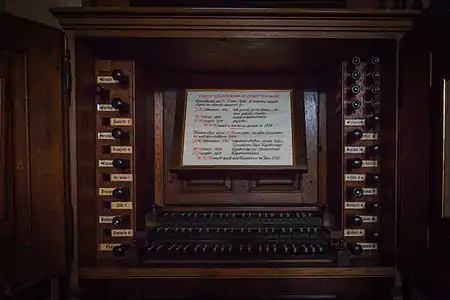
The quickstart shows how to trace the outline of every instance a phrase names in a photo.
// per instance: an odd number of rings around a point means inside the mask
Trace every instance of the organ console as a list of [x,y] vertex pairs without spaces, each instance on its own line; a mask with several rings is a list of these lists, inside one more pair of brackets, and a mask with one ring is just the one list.
[[22,287],[46,278],[38,289],[58,290],[66,296],[88,299],[398,299],[420,293],[445,294],[446,290],[426,281],[446,282],[422,265],[437,267],[443,279],[448,274],[432,251],[445,251],[444,217],[438,216],[444,206],[433,198],[444,198],[442,146],[444,142],[441,114],[446,102],[441,98],[446,65],[442,49],[420,42],[424,35],[414,24],[419,11],[268,8],[264,1],[237,7],[146,7],[142,3],[136,8],[61,8],[52,10],[68,37],[64,47],[61,32],[9,16],[0,25],[30,30],[17,37],[2,34],[1,39],[16,41],[0,53],[0,132],[2,139],[0,181],[0,241],[6,241],[0,262],[8,271],[0,271],[0,292],[7,296],[21,293]]

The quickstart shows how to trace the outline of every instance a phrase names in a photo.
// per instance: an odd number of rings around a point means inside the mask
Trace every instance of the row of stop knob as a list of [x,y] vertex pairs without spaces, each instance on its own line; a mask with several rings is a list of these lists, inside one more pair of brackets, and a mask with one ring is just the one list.
[[[378,200],[379,194],[378,189],[365,189],[363,185],[368,184],[375,187],[379,187],[380,176],[378,169],[378,160],[383,148],[379,145],[380,113],[380,98],[381,94],[380,83],[380,57],[374,57],[363,62],[358,56],[354,56],[348,65],[346,84],[343,88],[347,96],[345,103],[346,109],[343,113],[345,126],[361,126],[361,128],[353,128],[345,131],[343,138],[345,142],[344,153],[344,162],[346,166],[345,176],[352,179],[353,171],[362,168],[371,168],[371,172],[360,177],[354,176],[361,184],[356,185],[349,180],[344,180],[344,203],[366,196],[365,192],[372,197],[371,201],[366,201],[359,209],[363,208],[373,216],[359,216],[353,210],[356,206],[343,207],[345,214],[344,218],[346,235],[352,242],[347,245],[349,250],[352,254],[359,255],[363,252],[362,242],[378,243],[380,236],[377,225],[379,221],[378,217],[381,212],[382,206]],[[361,157],[355,157],[355,154],[359,155],[363,153],[370,156],[375,160],[365,160]],[[353,241],[362,239],[361,243]],[[358,229],[353,233],[351,228]],[[367,228],[359,231],[363,226]],[[363,223],[368,221],[370,224]]]
[[[100,116],[97,120],[99,126],[106,127],[112,137],[118,141],[122,141],[120,146],[124,146],[124,141],[130,141],[132,131],[120,128],[122,123],[113,123],[113,118],[121,117],[122,118],[130,117],[132,112],[131,101],[132,98],[130,89],[131,77],[120,69],[114,69],[109,73],[103,73],[97,77],[97,84],[94,89],[95,97],[97,105],[104,104],[105,110],[98,110]],[[110,151],[105,151],[105,147],[111,147],[112,145],[105,146],[102,142],[101,146],[103,151],[97,151],[98,161],[104,164],[100,166],[102,170],[98,170],[104,182],[111,182],[111,175],[118,175],[108,173],[116,173],[123,174],[132,169],[132,155],[123,157],[123,153],[119,153],[122,157],[110,158]],[[100,223],[107,225],[108,229],[102,228],[105,232],[121,230],[129,230],[132,226],[132,219],[131,214],[123,212],[112,217],[108,216],[100,216]],[[122,201],[131,201],[131,187],[127,182],[118,186],[112,190],[100,195],[109,197],[109,192],[118,204]],[[125,243],[119,246],[115,246],[112,250],[115,256],[123,256],[130,248],[130,244]],[[121,210],[120,206],[104,206],[110,202],[102,200],[104,209],[112,209]],[[117,239],[119,243],[124,239],[129,241],[128,237],[116,235],[111,238]],[[116,172],[104,172],[104,167],[112,168],[116,169]],[[132,123],[130,122],[122,125],[130,126]],[[122,65],[127,64],[126,62],[117,62]],[[105,187],[99,190],[105,190],[110,189]],[[117,177],[119,180],[123,180],[123,178]],[[116,61],[111,63],[116,65]],[[106,161],[104,155],[107,154]],[[113,125],[115,128],[110,129]],[[129,211],[128,205],[126,210]],[[128,72],[132,72],[130,68]]]

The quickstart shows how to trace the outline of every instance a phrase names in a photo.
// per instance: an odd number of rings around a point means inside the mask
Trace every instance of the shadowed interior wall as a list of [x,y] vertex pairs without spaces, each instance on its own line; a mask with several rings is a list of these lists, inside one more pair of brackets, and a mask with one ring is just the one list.
[[4,9],[8,13],[22,17],[31,20],[46,24],[55,27],[59,27],[59,24],[57,20],[48,10],[52,7],[67,6],[74,7],[81,6],[82,0],[32,0],[34,1],[26,0],[0,0],[0,10]]

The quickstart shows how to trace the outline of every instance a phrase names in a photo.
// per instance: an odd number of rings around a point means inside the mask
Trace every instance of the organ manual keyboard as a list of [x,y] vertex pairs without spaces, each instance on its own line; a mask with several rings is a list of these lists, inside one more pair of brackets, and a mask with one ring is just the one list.
[[[25,282],[54,275],[50,291],[67,286],[67,295],[90,299],[284,299],[392,299],[416,288],[424,274],[419,266],[436,239],[430,226],[439,224],[424,217],[433,206],[429,195],[442,190],[435,182],[440,182],[442,159],[429,155],[431,139],[438,154],[441,135],[438,89],[429,76],[437,76],[445,63],[429,72],[433,60],[412,23],[418,11],[388,10],[303,9],[298,7],[268,8],[263,0],[231,7],[142,7],[143,0],[137,8],[62,8],[53,10],[67,36],[64,48],[61,32],[11,17],[1,28],[26,28],[35,34],[1,35],[14,43],[0,50],[0,132],[3,142],[0,151],[0,237],[2,245],[1,265],[12,271],[1,278],[10,294]],[[431,88],[434,99],[427,102]]]
[[329,230],[324,226],[323,213],[319,211],[279,210],[250,211],[246,210],[222,210],[216,211],[190,210],[188,211],[175,211],[155,212],[155,220],[148,220],[155,225],[148,227],[147,244],[144,249],[147,253],[143,254],[142,264],[159,264],[163,263],[178,264],[203,264],[218,265],[222,264],[231,265],[235,264],[262,265],[273,263],[277,265],[333,265]]

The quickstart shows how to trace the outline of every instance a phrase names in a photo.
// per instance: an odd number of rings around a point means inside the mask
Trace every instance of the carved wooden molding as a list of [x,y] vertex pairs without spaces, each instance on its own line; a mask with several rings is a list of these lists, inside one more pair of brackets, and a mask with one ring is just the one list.
[[317,10],[295,9],[210,9],[188,8],[165,8],[161,7],[145,8],[89,7],[91,8],[58,8],[52,10],[65,30],[75,30],[77,35],[92,36],[178,37],[257,38],[393,38],[398,38],[412,26],[412,18],[419,14],[419,11],[386,10]]
[[395,268],[386,267],[356,268],[333,267],[327,268],[322,268],[131,268],[127,269],[119,268],[98,268],[92,269],[86,268],[81,270],[80,276],[83,278],[172,278],[199,278],[204,279],[211,278],[215,279],[220,278],[272,278],[277,279],[284,278],[347,278],[351,277],[372,278],[395,277],[396,273]]
[[104,7],[111,7],[109,6],[118,7],[126,7],[130,6],[130,0],[82,0],[82,4],[84,8],[85,6]]

